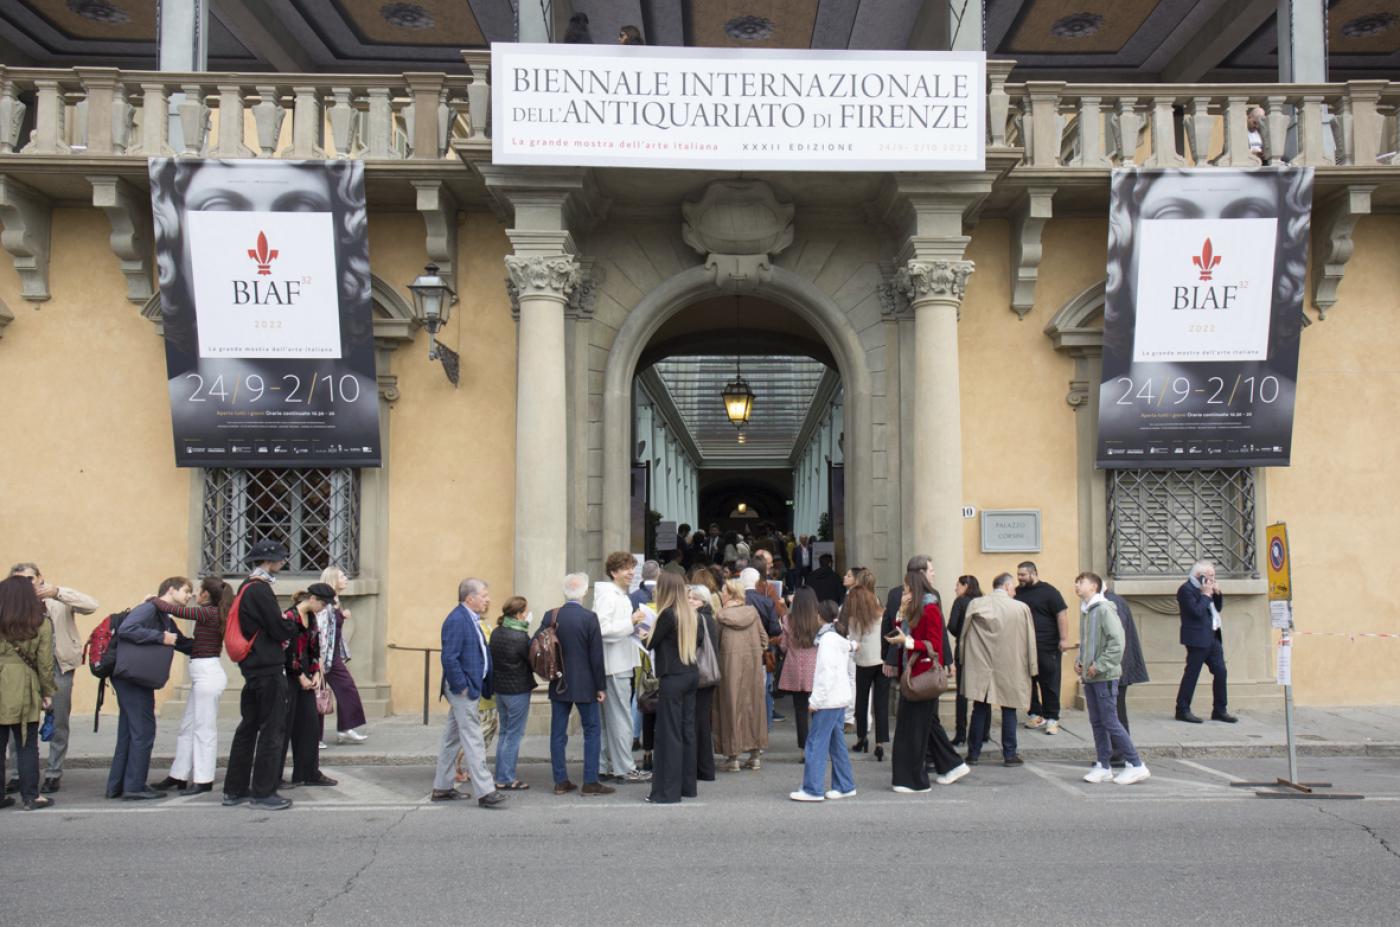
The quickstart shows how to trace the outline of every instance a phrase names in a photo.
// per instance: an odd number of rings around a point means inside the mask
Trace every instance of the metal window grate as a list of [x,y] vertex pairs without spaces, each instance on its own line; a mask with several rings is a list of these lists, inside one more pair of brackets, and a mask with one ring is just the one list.
[[1183,576],[1198,559],[1211,560],[1220,576],[1257,577],[1255,482],[1253,469],[1168,470],[1126,469],[1108,470],[1108,538],[1110,575],[1117,577]]
[[291,573],[317,573],[334,563],[351,576],[357,575],[359,562],[359,470],[350,469],[205,469],[204,478],[203,530],[201,568],[206,573],[237,574],[247,573],[246,553],[254,542],[268,537],[286,544],[291,556],[286,569]]

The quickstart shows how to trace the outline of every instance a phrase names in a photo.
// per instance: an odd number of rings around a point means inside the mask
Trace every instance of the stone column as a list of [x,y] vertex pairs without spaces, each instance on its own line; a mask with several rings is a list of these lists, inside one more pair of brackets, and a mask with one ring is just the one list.
[[539,604],[558,600],[561,580],[566,570],[568,513],[567,502],[567,456],[562,451],[567,432],[565,375],[566,367],[564,310],[569,295],[578,281],[578,265],[572,256],[559,254],[544,256],[507,255],[505,263],[519,302],[516,429],[514,591]]
[[912,536],[915,548],[905,554],[926,553],[932,558],[938,582],[946,590],[962,572],[963,558],[962,491],[962,462],[957,327],[960,305],[973,264],[967,261],[911,260],[898,272],[898,281],[914,312],[914,387],[912,428],[905,429],[913,438],[913,469],[906,479],[912,484],[914,519]]

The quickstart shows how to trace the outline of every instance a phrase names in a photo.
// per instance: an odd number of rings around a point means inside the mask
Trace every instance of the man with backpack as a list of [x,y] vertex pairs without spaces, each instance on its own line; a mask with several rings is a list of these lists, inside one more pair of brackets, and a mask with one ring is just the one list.
[[288,711],[288,683],[284,662],[284,646],[296,633],[296,627],[285,619],[272,584],[290,556],[284,545],[269,539],[256,542],[248,552],[248,563],[254,567],[238,591],[226,623],[225,642],[231,658],[238,662],[244,681],[240,702],[241,718],[232,741],[224,785],[223,804],[230,807],[247,802],[261,810],[284,810],[292,803],[275,792],[281,776],[282,749]]
[[615,790],[599,781],[601,742],[600,707],[606,700],[609,680],[605,672],[604,648],[598,615],[580,604],[589,587],[588,574],[574,573],[564,578],[565,604],[546,614],[536,638],[551,628],[560,647],[563,677],[549,681],[549,696],[552,708],[550,750],[555,795],[564,795],[579,788],[568,779],[566,756],[570,713],[577,708],[584,735],[583,796],[612,794]]
[[[24,562],[12,566],[9,575],[26,577],[33,583],[53,628],[54,676],[57,687],[52,706],[54,728],[48,751],[47,766],[40,789],[41,794],[58,792],[68,745],[74,671],[82,662],[82,644],[74,617],[75,613],[85,615],[94,613],[99,606],[96,600],[74,589],[48,583],[35,563]],[[16,792],[20,786],[17,777],[6,784],[5,792]]]

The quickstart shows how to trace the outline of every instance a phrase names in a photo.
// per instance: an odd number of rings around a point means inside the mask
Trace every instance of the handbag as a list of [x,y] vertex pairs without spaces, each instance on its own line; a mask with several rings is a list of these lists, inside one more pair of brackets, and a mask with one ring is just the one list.
[[158,691],[168,683],[174,656],[174,647],[163,644],[138,644],[126,640],[118,646],[113,678]]
[[319,716],[328,716],[336,711],[336,703],[333,691],[323,680],[315,689],[316,710]]
[[717,685],[722,677],[714,647],[705,622],[701,618],[700,623],[702,638],[700,647],[697,653],[697,663],[699,674],[698,688],[707,688]]
[[899,680],[899,689],[901,697],[908,701],[914,702],[931,701],[947,691],[949,687],[946,669],[935,658],[928,670],[917,676],[910,675],[913,665],[916,661],[912,656],[906,662]]
[[55,719],[53,710],[48,710],[45,713],[43,722],[39,730],[39,736],[41,741],[48,742],[52,740],[55,726]]
[[649,656],[643,655],[643,664],[640,669],[636,695],[638,710],[645,714],[655,714],[659,697],[659,679],[653,674]]

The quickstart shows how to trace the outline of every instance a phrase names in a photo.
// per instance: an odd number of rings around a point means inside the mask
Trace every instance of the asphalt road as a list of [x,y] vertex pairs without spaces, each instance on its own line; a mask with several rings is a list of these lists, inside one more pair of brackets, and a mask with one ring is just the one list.
[[771,762],[759,773],[724,774],[682,806],[654,807],[642,802],[646,786],[631,786],[603,799],[551,795],[546,765],[521,767],[533,790],[513,795],[507,811],[489,812],[468,801],[428,804],[429,769],[420,767],[336,767],[339,788],[288,791],[296,806],[285,813],[218,807],[216,794],[140,805],[101,799],[99,770],[70,770],[54,808],[40,812],[0,811],[0,867],[6,884],[3,924],[280,925],[597,925],[939,924],[1259,924],[1394,925],[1400,922],[1400,759],[1334,758],[1308,760],[1303,775],[1367,797],[1359,801],[1268,800],[1229,785],[1232,778],[1271,779],[1285,771],[1280,760],[1157,760],[1150,781],[1130,787],[1083,784],[1078,765],[1034,761],[1019,770],[983,765],[961,782],[918,797],[888,791],[888,767],[858,758],[856,799],[807,805],[786,800],[801,774],[795,762]]

